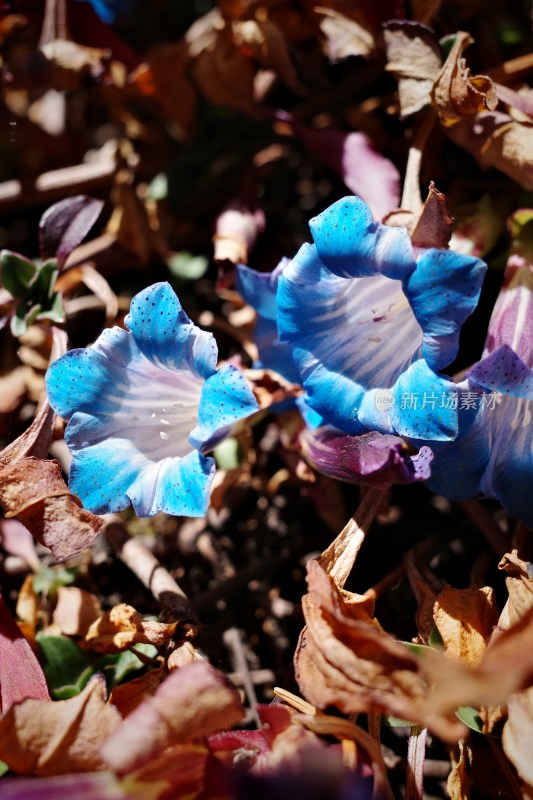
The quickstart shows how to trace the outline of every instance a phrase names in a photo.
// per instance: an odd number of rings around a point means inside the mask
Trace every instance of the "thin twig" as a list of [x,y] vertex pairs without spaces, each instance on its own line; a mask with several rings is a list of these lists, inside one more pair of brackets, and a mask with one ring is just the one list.
[[195,624],[197,620],[195,612],[185,593],[166,569],[137,537],[131,537],[125,529],[123,525],[110,515],[103,531],[108,541],[112,546],[119,557],[150,591],[162,606],[169,611],[182,622]]
[[341,532],[317,560],[321,567],[332,576],[338,587],[342,588],[350,574],[360,549],[367,533],[382,504],[386,492],[380,489],[372,488],[367,491],[355,513]]
[[408,754],[407,758],[408,766],[406,779],[405,800],[423,800],[423,788],[424,772],[425,750],[426,745],[427,729],[416,725],[411,727],[408,745]]
[[230,652],[234,670],[240,674],[252,716],[255,723],[258,728],[263,727],[257,709],[257,696],[255,690],[254,681],[247,660],[240,634],[237,628],[231,627],[224,632],[223,639]]

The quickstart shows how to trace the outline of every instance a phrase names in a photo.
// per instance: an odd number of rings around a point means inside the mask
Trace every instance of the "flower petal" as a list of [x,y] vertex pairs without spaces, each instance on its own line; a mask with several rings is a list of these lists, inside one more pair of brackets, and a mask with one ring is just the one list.
[[[361,433],[356,423],[357,413],[365,391],[374,387],[392,387],[414,359],[419,358],[422,341],[422,332],[403,294],[400,282],[381,276],[371,278],[345,279],[334,276],[323,266],[313,246],[304,245],[281,277],[278,292],[280,338],[292,344],[294,356],[310,405],[336,427],[354,434]],[[387,428],[384,432],[394,432]]]
[[237,264],[236,281],[236,288],[246,302],[254,308],[260,316],[275,321],[277,313],[276,300],[276,295],[279,277],[291,261],[283,257],[274,270],[270,273],[258,272],[243,264]]
[[529,527],[533,527],[533,508],[531,500],[533,493],[533,401],[517,397],[503,396],[497,410],[485,412],[489,431],[490,453],[487,466],[480,484],[481,490],[484,496],[498,499],[509,515],[520,519]]
[[483,358],[470,369],[468,376],[489,391],[495,391],[518,398],[533,399],[533,372],[508,345],[504,344],[496,350]]
[[399,279],[407,277],[415,267],[412,247],[407,230],[402,227],[391,227],[373,221],[371,212],[367,206],[360,198],[351,196],[339,200],[319,215],[311,220],[309,224],[319,257],[328,269],[339,277],[361,277],[381,274],[390,278]]
[[415,270],[403,281],[404,291],[414,314],[424,333],[423,355],[432,369],[438,371],[452,362],[458,351],[460,329],[466,319],[476,307],[487,265],[478,258],[444,250],[428,249],[419,257]]
[[214,337],[193,324],[183,310],[177,297],[168,283],[156,283],[136,295],[132,301],[130,311],[124,322],[131,331],[140,350],[150,361],[158,366],[174,370],[190,369],[196,376],[205,378],[213,373],[216,366],[218,351]]
[[430,464],[433,457],[430,447],[422,447],[418,455],[412,456],[403,440],[395,436],[369,432],[359,436],[348,436],[330,427],[326,427],[313,431],[307,430],[302,433],[300,439],[304,455],[317,470],[331,477],[351,483],[364,483],[385,489],[396,483],[408,483],[427,479],[430,474]]
[[250,387],[241,371],[229,363],[225,363],[220,369],[206,380],[203,388],[198,410],[198,424],[189,436],[189,440],[193,446],[203,452],[210,450],[226,433],[229,426],[238,420],[250,415],[260,408]]
[[210,487],[215,473],[215,463],[213,458],[204,456],[195,449],[182,458],[167,458],[144,468],[139,474],[127,493],[138,516],[151,516],[159,511],[176,516],[205,516],[209,500]]

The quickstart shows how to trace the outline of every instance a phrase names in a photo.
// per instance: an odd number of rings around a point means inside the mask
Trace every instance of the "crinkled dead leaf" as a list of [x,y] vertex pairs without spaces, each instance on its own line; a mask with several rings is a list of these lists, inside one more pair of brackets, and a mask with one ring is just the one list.
[[438,111],[441,121],[445,125],[452,125],[459,119],[473,116],[480,112],[494,110],[498,103],[494,86],[492,80],[487,76],[482,75],[472,76],[463,56],[463,50],[475,41],[468,33],[460,31],[455,34],[455,41],[439,74],[436,78],[431,93],[431,100]]
[[431,648],[422,648],[416,654],[381,630],[374,619],[354,618],[334,583],[316,562],[311,562],[308,579],[310,592],[302,600],[307,627],[302,634],[295,658],[295,674],[304,696],[314,705],[323,708],[331,704],[346,713],[378,711],[427,726],[447,742],[457,740],[465,731],[453,713],[461,706],[503,705],[511,694],[533,683],[533,609],[516,625],[493,640],[478,665],[471,667]]
[[6,517],[17,517],[39,542],[50,548],[57,560],[64,560],[90,545],[99,533],[103,525],[103,520],[83,508],[79,499],[69,491],[62,477],[60,465],[55,461],[44,461],[34,458],[23,458],[13,463],[0,463],[0,504],[4,509]]
[[116,606],[91,624],[85,636],[85,640],[93,650],[103,653],[117,653],[127,649],[137,643],[150,644],[161,646],[172,636],[176,628],[177,623],[166,624],[151,620],[146,620],[132,607],[123,603]]
[[53,623],[58,626],[59,630],[64,636],[84,637],[92,623],[99,618],[102,613],[100,602],[94,594],[77,587],[59,587],[57,603],[53,613]]
[[468,800],[470,796],[470,790],[472,781],[471,772],[472,753],[469,740],[465,739],[458,742],[459,758],[455,758],[452,752],[452,769],[448,777],[446,787],[447,792],[451,800]]
[[50,700],[44,673],[29,643],[23,635],[0,595],[0,712],[5,714],[11,706],[29,698],[44,701]]
[[163,665],[162,663],[159,668],[150,670],[143,675],[130,681],[120,684],[112,690],[109,702],[117,708],[123,718],[128,716],[148,698],[154,695],[164,678]]
[[0,721],[0,751],[3,759],[14,773],[46,776],[103,769],[104,767],[99,751],[102,744],[120,725],[120,716],[115,707],[105,703],[105,683],[102,676],[94,676],[82,693],[68,700],[52,702],[29,699],[12,706]]
[[434,620],[443,641],[446,653],[471,666],[476,666],[481,662],[486,650],[486,645],[498,621],[498,611],[495,600],[494,590],[487,586],[479,589],[470,588],[464,589],[444,588],[437,597],[434,608]]
[[254,59],[264,68],[271,70],[296,94],[305,95],[307,90],[300,80],[292,60],[290,47],[283,31],[278,26],[268,19],[250,19],[241,21],[233,21],[231,25],[234,42],[243,54]]
[[233,40],[231,31],[226,25],[219,9],[214,8],[191,26],[185,37],[191,62],[191,74],[195,84],[207,99],[216,105],[225,106],[246,112],[252,115],[256,114],[254,99],[254,80],[256,69],[250,58],[243,55]]
[[216,731],[231,727],[241,719],[244,713],[237,693],[229,684],[224,676],[205,662],[197,662],[173,671],[163,682],[152,697],[144,701],[126,720],[119,730],[114,733],[104,745],[102,754],[107,765],[119,774],[125,774],[143,766],[169,746],[191,742]]
[[197,111],[197,94],[192,85],[187,72],[189,62],[187,49],[183,42],[161,43],[149,52],[146,62],[142,64],[131,73],[128,79],[131,84],[145,96],[151,98],[161,109],[166,118],[176,125],[182,136],[188,134],[192,131]]
[[286,399],[293,398],[302,394],[302,389],[296,384],[292,383],[273,370],[265,369],[247,369],[243,370],[245,376],[251,387],[260,409],[268,409],[274,404],[281,402]]
[[325,48],[326,54],[331,62],[336,62],[352,56],[368,56],[376,49],[376,42],[374,34],[370,29],[368,23],[362,16],[357,14],[357,9],[352,6],[353,16],[348,16],[340,11],[333,8],[329,8],[318,5],[313,9],[319,20],[320,29],[325,40]]
[[533,740],[533,687],[526,691],[515,695],[508,701],[508,719],[504,727],[502,737],[503,748],[507,756],[516,769],[527,790],[523,795],[527,797],[533,797],[533,760],[531,756],[531,744]]
[[34,575],[28,575],[25,579],[19,591],[16,607],[16,612],[17,624],[32,647],[35,651],[36,646],[35,639],[39,609],[39,600],[34,588]]
[[449,212],[447,197],[435,188],[434,182],[430,182],[428,195],[421,211],[413,223],[410,236],[414,246],[426,248],[448,249],[452,232],[453,220]]
[[386,24],[384,32],[387,60],[386,70],[395,74],[397,79],[401,114],[404,117],[414,113],[430,103],[430,93],[435,79],[441,69],[442,59],[439,47],[431,30],[425,26],[416,22],[404,21],[391,21]]
[[517,622],[533,607],[533,565],[519,558],[515,550],[504,555],[498,566],[500,570],[505,570],[507,574],[506,584],[509,596],[501,615],[499,625],[503,628],[507,628]]
[[0,465],[14,462],[31,457],[43,459],[47,457],[49,447],[51,443],[55,414],[46,399],[29,428],[19,437],[0,452]]
[[417,601],[417,610],[415,616],[419,638],[424,644],[428,644],[430,635],[434,627],[433,608],[439,592],[444,588],[444,583],[430,572],[425,566],[416,562],[414,553],[409,553],[405,559],[408,579]]
[[462,147],[473,156],[484,169],[497,168],[527,190],[533,190],[533,123],[516,122],[509,115],[499,112],[484,112],[470,119],[461,120],[451,127],[446,128],[446,133],[453,142]]

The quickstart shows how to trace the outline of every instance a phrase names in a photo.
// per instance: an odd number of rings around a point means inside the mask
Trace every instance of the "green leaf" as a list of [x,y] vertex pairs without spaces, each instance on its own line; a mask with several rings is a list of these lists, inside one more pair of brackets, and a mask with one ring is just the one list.
[[483,731],[483,722],[476,708],[470,707],[460,707],[454,711],[459,720],[472,730],[482,734]]
[[158,201],[166,199],[168,195],[168,176],[164,173],[160,173],[155,176],[149,185],[147,194],[148,198]]
[[218,468],[225,470],[235,469],[242,462],[242,452],[238,440],[233,437],[229,437],[216,446],[213,452]]
[[43,668],[51,694],[56,699],[67,699],[80,693],[95,671],[85,653],[71,640],[62,636],[47,636],[43,634],[37,634],[37,640],[41,651]]
[[54,287],[58,274],[58,268],[56,259],[51,259],[38,266],[38,272],[32,287],[32,294],[36,294],[39,293],[51,299],[54,294]]
[[[97,671],[103,672],[109,690],[121,683],[134,672],[140,671],[146,666],[142,660],[132,651],[125,651],[119,654],[110,654],[100,657],[96,662],[94,666]],[[156,658],[158,651],[153,645],[145,644],[136,644],[134,648],[149,658]]]
[[0,254],[0,277],[3,287],[15,297],[24,297],[27,293],[35,277],[37,270],[35,265],[30,260],[26,259],[18,254],[4,249]]
[[57,594],[58,588],[72,584],[75,580],[78,572],[78,568],[69,569],[61,565],[53,567],[44,566],[40,572],[34,576],[34,588],[37,593],[44,593],[53,597]]
[[434,625],[429,635],[428,639],[428,643],[430,647],[437,649],[444,649],[444,642],[440,633],[436,625]]
[[381,720],[381,724],[387,727],[394,727],[392,728],[401,727],[413,727],[416,723],[398,718],[391,715],[382,715]]
[[181,251],[174,254],[166,261],[170,272],[174,277],[187,280],[196,280],[202,277],[207,270],[209,263],[207,257],[200,255],[195,255],[187,251]]
[[0,777],[7,773],[9,769],[9,766],[4,762],[0,760]]
[[65,315],[62,295],[59,293],[54,294],[49,308],[40,312],[37,319],[47,320],[58,323],[63,323],[65,320]]
[[423,656],[427,651],[431,649],[429,646],[425,645],[418,644],[410,642],[400,641],[400,643],[407,647],[410,651],[417,655]]

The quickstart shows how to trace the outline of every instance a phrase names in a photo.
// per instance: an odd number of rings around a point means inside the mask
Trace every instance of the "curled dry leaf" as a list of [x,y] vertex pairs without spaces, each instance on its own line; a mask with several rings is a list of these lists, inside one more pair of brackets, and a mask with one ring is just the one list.
[[53,614],[53,623],[58,626],[61,633],[66,636],[76,636],[81,637],[85,636],[90,626],[102,613],[101,605],[97,597],[93,594],[77,587],[59,587],[57,604]]
[[508,719],[503,729],[502,742],[505,753],[516,769],[525,786],[524,797],[531,798],[533,794],[533,761],[531,757],[531,745],[533,734],[533,687],[526,691],[513,696],[508,703]]
[[150,670],[146,673],[137,678],[117,686],[112,691],[109,702],[117,708],[123,718],[127,717],[130,714],[147,699],[155,694],[156,690],[164,679],[163,665],[162,662],[159,668]]
[[386,24],[384,32],[387,60],[386,70],[393,73],[397,76],[401,116],[405,117],[414,113],[430,103],[430,93],[435,79],[439,73],[442,63],[441,53],[432,31],[427,27],[416,22],[400,21],[393,21]]
[[495,601],[494,590],[489,586],[478,589],[470,588],[466,589],[444,588],[437,597],[434,608],[434,621],[443,640],[446,653],[471,666],[476,666],[481,662],[486,650],[486,645],[498,621],[498,611]]
[[489,77],[484,75],[472,76],[465,60],[462,56],[464,49],[474,42],[468,33],[460,31],[455,36],[455,41],[441,70],[435,81],[431,93],[431,97],[433,104],[438,110],[441,121],[444,125],[452,124],[459,119],[473,116],[480,112],[494,110],[498,103],[493,82]]
[[499,569],[507,571],[506,584],[509,596],[500,618],[499,626],[504,629],[515,623],[525,615],[533,606],[533,565],[519,558],[516,551],[504,555],[499,564]]
[[0,463],[0,504],[4,509],[6,517],[17,517],[39,542],[51,549],[56,559],[61,561],[89,546],[99,533],[103,525],[103,520],[82,508],[81,500],[69,491],[62,477],[60,465],[55,461],[42,461],[35,458],[23,458],[12,463]]
[[116,708],[105,703],[105,683],[103,677],[97,675],[90,680],[81,694],[67,700],[52,702],[29,699],[12,706],[0,721],[0,750],[3,759],[13,772],[22,774],[53,775],[104,769],[99,751],[104,741],[116,730],[120,723],[120,716]]
[[303,95],[307,94],[307,89],[301,82],[291,58],[289,44],[283,32],[278,26],[268,19],[258,20],[250,20],[234,21],[232,25],[233,40],[243,54],[251,57],[260,64],[263,68],[271,70],[296,94]]
[[132,607],[126,604],[119,604],[91,624],[85,636],[85,640],[93,650],[103,653],[117,653],[127,649],[137,643],[151,644],[155,646],[161,646],[172,636],[176,628],[177,623],[167,624],[145,619]]
[[510,629],[499,634],[476,667],[470,667],[430,648],[424,648],[422,655],[416,655],[383,631],[367,612],[355,616],[334,583],[315,561],[309,564],[309,594],[303,598],[303,608],[307,626],[302,635],[295,657],[295,674],[304,696],[321,709],[332,703],[345,713],[380,711],[430,727],[439,736],[448,741],[457,740],[464,732],[454,713],[459,706],[501,705],[513,693],[531,685],[533,678],[533,610]]
[[348,16],[338,10],[321,6],[317,6],[313,9],[319,20],[319,26],[325,40],[325,51],[330,61],[335,62],[351,56],[368,56],[375,50],[376,44],[375,38],[367,22],[352,4],[351,10],[352,16]]
[[111,736],[102,749],[103,758],[109,767],[119,774],[125,774],[143,766],[169,746],[191,742],[216,731],[231,727],[241,719],[244,713],[237,693],[229,684],[223,675],[204,662],[195,662],[172,672],[159,687],[154,696],[146,700],[129,716],[120,729]]
[[0,712],[5,714],[11,706],[29,698],[42,701],[50,700],[45,677],[42,669],[28,642],[23,635],[0,595]]
[[414,246],[426,248],[448,249],[452,231],[453,219],[450,215],[446,196],[435,188],[434,182],[430,182],[428,195],[420,213],[414,221],[410,236]]

